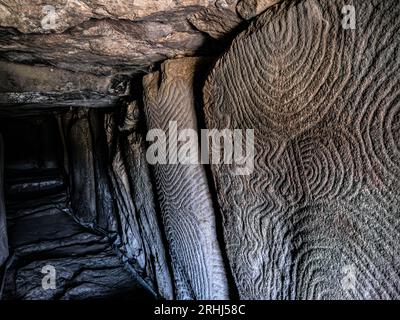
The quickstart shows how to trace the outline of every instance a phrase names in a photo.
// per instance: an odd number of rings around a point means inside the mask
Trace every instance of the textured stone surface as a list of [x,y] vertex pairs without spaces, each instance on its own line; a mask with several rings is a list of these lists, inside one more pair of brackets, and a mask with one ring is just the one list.
[[[400,244],[399,213],[400,204],[399,25],[400,3],[395,0],[238,0],[158,0],[96,0],[42,1],[0,0],[0,128],[6,151],[0,153],[0,160],[6,159],[4,174],[0,171],[0,190],[4,186],[5,201],[0,198],[0,265],[8,254],[10,258],[0,271],[4,299],[73,299],[108,298],[224,299],[237,296],[244,299],[387,299],[400,297]],[[255,128],[255,172],[249,176],[235,176],[235,166],[213,166],[214,187],[206,177],[207,167],[200,165],[156,165],[150,168],[145,157],[145,130],[156,128],[167,129],[170,121],[176,120],[179,128],[203,128],[203,99],[207,126],[213,129]],[[58,271],[56,291],[41,289],[41,268],[50,263]],[[342,29],[344,4],[356,6],[356,30]],[[202,97],[204,76],[214,60],[182,57],[205,55],[215,57],[223,53],[208,80]],[[231,272],[235,283],[227,283]]]
[[[0,26],[7,27],[13,27],[24,33],[40,33],[49,32],[46,26],[54,16],[54,26],[53,30],[59,33],[71,28],[91,19],[103,19],[105,18],[127,20],[135,20],[144,19],[156,13],[162,12],[166,15],[177,10],[186,10],[194,7],[203,8],[214,4],[215,1],[209,0],[180,0],[176,1],[172,0],[116,0],[112,1],[108,0],[52,0],[51,2],[39,0],[33,2],[28,5],[22,0],[2,0],[0,3]],[[46,5],[50,5],[54,7],[54,13],[47,8]]]
[[49,92],[92,91],[90,92],[106,93],[112,91],[112,77],[99,77],[89,74],[72,72],[55,68],[40,66],[32,66],[20,64],[4,62],[0,62],[0,92],[13,92],[17,93],[24,92],[40,92],[44,93]]
[[[56,117],[49,114],[32,117],[10,117],[0,119],[0,129],[3,134],[6,148],[6,190],[7,222],[10,253],[10,259],[6,265],[4,277],[0,282],[5,283],[3,293],[4,299],[83,299],[106,298],[133,299],[150,299],[156,296],[153,283],[148,284],[139,272],[132,267],[133,263],[125,260],[118,247],[120,243],[116,228],[119,221],[112,206],[114,199],[108,184],[108,176],[107,155],[102,154],[107,145],[103,113],[95,110],[87,111],[78,110],[66,115]],[[52,290],[43,290],[42,285],[42,267],[53,266],[56,272],[56,288]]]
[[[207,125],[211,128],[253,128],[255,132],[255,170],[251,176],[235,176],[228,166],[213,166],[219,201],[224,218],[226,248],[241,299],[387,299],[400,297],[400,247],[399,210],[400,200],[399,107],[400,85],[398,76],[400,65],[399,52],[400,4],[397,0],[379,1],[310,0],[306,1],[286,1],[259,16],[247,31],[238,36],[229,50],[217,63],[205,89]],[[342,7],[353,3],[357,12],[356,30],[342,29]]]
[[[144,19],[128,20],[122,17],[118,19],[85,19],[79,24],[72,23],[67,30],[61,33],[30,34],[9,28],[1,28],[0,33],[0,58],[7,59],[15,62],[34,63],[44,63],[75,71],[86,71],[99,74],[108,74],[123,71],[129,73],[136,73],[145,71],[155,63],[172,57],[191,55],[198,53],[215,53],[222,49],[207,35],[195,29],[187,19],[190,15],[202,9],[206,6],[186,5],[173,2],[173,10],[161,11],[155,11]],[[4,25],[18,25],[21,30],[25,29],[19,20],[23,15],[16,11],[12,14],[16,23],[4,23]],[[146,8],[152,4],[162,7],[163,1],[142,1],[138,3]],[[80,11],[65,13],[73,19],[79,19]],[[118,12],[110,9],[116,1],[107,1],[109,10],[118,16]],[[33,7],[24,5],[25,10],[31,11],[36,7],[41,7],[42,3]],[[133,15],[134,10],[127,10]],[[208,6],[208,1],[202,2]]]
[[7,239],[6,220],[6,216],[4,198],[3,190],[4,176],[4,160],[3,139],[0,133],[0,267],[1,267],[8,255],[8,244]]
[[[171,256],[177,299],[225,299],[229,297],[225,270],[217,238],[215,222],[215,215],[204,169],[200,164],[155,164],[153,168],[164,226]],[[148,128],[163,129],[169,139],[174,134],[168,132],[171,122],[175,121],[178,129],[197,129],[194,81],[195,81],[195,71],[205,67],[198,58],[185,58],[163,62],[160,72],[152,73],[144,77],[145,110]],[[177,147],[167,143],[170,147],[170,152]]]
[[57,111],[62,108],[79,107],[101,108],[108,107],[115,107],[120,97],[126,96],[130,94],[131,87],[130,86],[131,78],[124,74],[116,74],[112,76],[95,76],[91,74],[80,72],[75,72],[44,66],[34,66],[4,62],[0,62],[0,115],[14,114],[41,113],[45,113],[50,109]]
[[[80,226],[62,210],[68,210],[62,207],[62,203],[53,202],[51,210],[49,206],[36,208],[36,212],[13,220],[10,225],[10,243],[12,254],[10,261],[7,265],[3,294],[3,298],[7,300],[21,299],[26,300],[75,300],[105,298],[132,299],[151,299],[151,295],[133,279],[130,273],[124,269],[120,260],[105,237],[88,232]],[[42,286],[42,280],[46,273],[41,270],[47,266],[54,267],[56,272],[56,288],[52,290],[45,290]],[[18,208],[20,214],[24,208]]]
[[264,11],[268,8],[283,0],[242,0],[238,3],[237,7],[237,11],[241,17],[247,20],[252,18],[258,15]]
[[62,117],[61,121],[65,138],[65,151],[70,178],[72,206],[74,214],[80,222],[89,226],[96,226],[108,231],[115,231],[116,225],[112,198],[107,177],[107,166],[105,154],[105,138],[102,145],[101,139],[98,135],[104,135],[103,124],[101,120],[97,118],[97,113],[93,113],[86,109],[80,109],[75,112],[71,112]]
[[99,94],[94,92],[76,91],[77,92],[55,93],[51,92],[47,93],[32,92],[14,93],[16,92],[0,93],[0,114],[9,115],[19,115],[23,113],[26,115],[33,114],[43,114],[43,113],[65,111],[71,108],[80,108],[84,107],[89,108],[111,108],[117,105],[119,97],[106,94]]
[[221,1],[217,1],[216,5],[208,8],[203,9],[190,15],[188,19],[197,29],[208,34],[213,38],[218,39],[225,40],[225,38],[231,39],[229,38],[241,24],[244,21],[237,15],[236,8],[237,0],[223,0]]
[[[0,59],[31,64],[45,64],[78,72],[87,72],[99,74],[111,74],[123,72],[128,74],[146,72],[156,63],[176,57],[199,55],[218,55],[223,49],[224,43],[231,40],[245,22],[236,12],[237,0],[181,0],[177,1],[167,0],[154,1],[122,0],[117,1],[103,0],[82,0],[54,1],[50,4],[44,1],[36,1],[28,6],[21,0],[2,0],[0,4]],[[243,1],[237,6],[245,17],[256,15],[268,5],[264,1]]]
[[109,173],[112,185],[112,192],[116,201],[120,240],[118,246],[124,258],[160,297],[166,299],[174,299],[174,294],[170,272],[166,257],[165,247],[159,223],[159,218],[149,170],[145,157],[145,148],[141,123],[139,108],[135,101],[121,108],[120,112],[105,115],[105,127],[109,149]]

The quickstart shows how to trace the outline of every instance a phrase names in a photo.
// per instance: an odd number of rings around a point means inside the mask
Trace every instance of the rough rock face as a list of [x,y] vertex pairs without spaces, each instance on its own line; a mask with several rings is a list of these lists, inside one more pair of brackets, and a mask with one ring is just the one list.
[[[48,208],[40,213],[40,210],[33,214],[18,218],[13,220],[10,227],[10,244],[13,254],[7,266],[6,279],[3,292],[3,299],[46,300],[50,299],[65,300],[108,298],[131,299],[151,299],[151,295],[142,288],[123,267],[118,257],[112,248],[107,238],[89,232],[81,227],[54,204],[52,211]],[[53,266],[56,273],[55,290],[45,290],[42,285],[43,278]],[[36,229],[31,229],[33,224]]]
[[4,160],[3,141],[1,133],[0,136],[0,268],[8,255],[8,244],[7,237],[6,222],[5,207],[3,191],[4,168],[3,166]]
[[[27,6],[25,1],[17,0],[2,0],[0,3],[0,26],[7,27],[12,27],[24,33],[46,33],[50,30],[60,33],[91,19],[101,19],[108,18],[118,20],[135,20],[144,19],[156,13],[162,12],[167,16],[178,10],[184,11],[188,8],[205,8],[214,4],[215,0],[180,0],[176,1],[170,0],[153,1],[143,0],[118,0],[114,1],[104,0],[52,0],[50,7],[48,1],[39,0]],[[54,28],[49,29],[52,23],[54,23]]]
[[[169,245],[177,298],[182,299],[227,299],[229,295],[226,276],[218,241],[215,223],[215,215],[205,172],[203,167],[195,162],[199,160],[198,149],[198,144],[187,136],[182,136],[178,131],[184,129],[192,129],[197,130],[195,92],[194,86],[196,70],[201,70],[202,65],[200,60],[196,58],[185,58],[164,62],[160,71],[144,76],[145,113],[149,130],[156,129],[165,132],[167,141],[159,140],[152,146],[167,147],[169,152],[165,153],[160,149],[158,156],[165,156],[172,160],[176,151],[178,158],[186,144],[195,145],[197,154],[191,155],[193,162],[173,164],[170,160],[167,164],[159,163],[154,165],[154,173],[165,231]],[[179,144],[175,145],[173,139],[179,139]],[[158,139],[153,135],[154,140]]]
[[55,9],[55,28],[43,29],[40,22],[47,17],[45,13],[40,13],[47,3],[40,1],[28,6],[22,1],[13,1],[0,2],[0,34],[0,56],[11,61],[26,63],[44,63],[74,71],[84,71],[100,74],[109,74],[117,72],[136,73],[146,71],[155,63],[172,57],[219,52],[223,49],[207,35],[195,29],[187,19],[193,14],[207,8],[217,8],[214,1],[201,0],[163,1],[143,1],[131,0],[109,1],[56,1],[53,5]]
[[90,20],[62,34],[39,34],[31,35],[15,33],[8,33],[0,38],[0,54],[10,60],[23,63],[36,62],[41,62],[74,71],[85,71],[98,74],[108,74],[117,72],[136,73],[146,71],[154,63],[177,56],[192,55],[199,51],[205,53],[210,51],[212,43],[206,42],[207,36],[194,29],[184,17],[188,14],[179,12],[174,16],[168,18],[161,16],[151,20],[132,22],[121,20]]
[[[95,116],[92,109],[90,117],[73,118],[70,128],[65,130],[69,137],[80,138],[81,145],[72,149],[62,147],[69,143],[63,135],[62,127],[54,114],[0,118],[0,127],[4,138],[7,232],[3,231],[2,238],[8,233],[7,245],[11,255],[2,269],[2,276],[0,294],[4,299],[84,299],[125,297],[130,299],[151,298],[154,294],[144,280],[129,269],[115,249],[113,228],[116,220],[113,213],[105,210],[107,204],[112,204],[110,190],[106,195],[102,194],[107,188],[105,181],[108,175],[101,173],[101,157],[98,153],[99,148],[98,143],[100,130],[93,125]],[[43,286],[46,275],[54,275],[54,286],[50,289]],[[91,125],[91,133],[84,130],[76,135],[77,128],[85,128],[85,121]],[[87,116],[87,112],[71,111],[73,116],[77,112]],[[80,197],[76,194],[77,189],[81,192]],[[68,176],[74,178],[68,183]],[[94,157],[86,157],[89,152]],[[83,166],[79,161],[87,161]],[[81,141],[90,141],[89,145]],[[75,175],[83,179],[74,179]]]
[[[309,0],[305,1],[286,1],[259,16],[247,31],[238,36],[229,50],[218,62],[209,79],[205,91],[207,125],[211,128],[254,128],[256,157],[254,174],[247,176],[235,176],[228,166],[213,166],[220,205],[223,213],[226,248],[241,299],[322,299],[335,298],[368,299],[400,298],[400,245],[399,212],[400,198],[399,107],[400,85],[398,75],[400,64],[399,54],[400,4],[398,0],[378,1]],[[356,30],[343,28],[341,10],[347,4],[354,5],[357,13]]]
[[[52,1],[51,5],[44,1],[36,1],[27,6],[24,1],[4,0],[0,2],[0,58],[22,63],[43,63],[61,68],[79,72],[83,71],[99,74],[112,74],[117,72],[134,73],[147,72],[154,64],[166,59],[184,56],[219,54],[223,49],[225,43],[230,40],[246,22],[279,0],[258,1],[216,0],[160,0],[156,1],[130,0],[111,1],[107,0],[84,0]],[[213,37],[221,42],[213,41]]]
[[0,5],[0,57],[11,61],[31,64],[44,63],[64,69],[101,74],[112,74],[117,72],[134,73],[146,72],[153,64],[169,58],[207,54],[218,54],[224,49],[220,42],[211,39],[230,40],[244,21],[250,19],[279,0],[256,1],[218,0],[181,0],[177,1],[167,0],[148,1],[140,0],[120,0],[116,1],[102,0],[57,0],[50,3],[41,0],[27,5],[23,0],[1,0]]
[[258,15],[273,5],[281,1],[282,0],[242,0],[238,3],[237,7],[237,11],[241,17],[247,20],[252,18]]
[[98,77],[91,74],[75,72],[43,66],[32,66],[0,61],[0,71],[1,77],[0,88],[0,92],[4,93],[9,92],[17,93],[30,92],[44,93],[55,92],[65,92],[88,91],[100,93],[110,93],[113,91],[112,84],[113,77]]
[[111,76],[98,76],[82,72],[73,72],[46,66],[34,66],[4,62],[0,62],[0,116],[20,115],[24,116],[47,113],[64,113],[74,106],[79,108],[86,107],[101,108],[114,107],[120,98],[127,96],[131,94],[131,78],[123,74],[118,74]]
[[148,284],[159,297],[166,299],[174,299],[173,288],[162,235],[159,224],[155,198],[153,192],[149,169],[145,157],[145,146],[140,123],[139,108],[136,102],[132,102],[117,114],[108,114],[105,119],[105,125],[107,136],[110,163],[109,173],[112,184],[112,192],[116,200],[121,241],[118,245],[125,259]]
[[116,230],[116,226],[115,215],[109,182],[107,178],[107,163],[105,160],[106,151],[105,138],[103,142],[99,134],[104,136],[103,123],[99,118],[98,113],[80,109],[75,112],[71,112],[65,115],[62,119],[65,143],[65,156],[68,157],[68,172],[70,173],[71,199],[74,214],[79,221],[84,224],[90,226],[95,226],[111,232]]
[[[238,296],[243,299],[400,299],[400,121],[399,102],[400,4],[398,0],[94,0],[42,1],[0,0],[0,299],[82,299],[105,298],[132,299],[226,299]],[[254,129],[255,167],[251,175],[237,175],[237,163],[207,166],[200,164],[198,131],[206,126],[211,129]],[[47,291],[43,286],[44,275],[54,267],[56,288]],[[153,164],[154,157],[162,159],[164,146],[168,164]],[[351,26],[352,5],[355,10],[355,24]],[[173,164],[175,150],[180,163]],[[218,152],[213,147],[210,159]]]
[[192,25],[193,25],[199,30],[208,34],[215,39],[224,40],[224,38],[228,38],[230,41],[230,35],[242,24],[243,20],[237,15],[236,10],[237,0],[224,0],[216,2],[216,6],[212,6],[208,8],[202,10],[189,15],[188,19]]

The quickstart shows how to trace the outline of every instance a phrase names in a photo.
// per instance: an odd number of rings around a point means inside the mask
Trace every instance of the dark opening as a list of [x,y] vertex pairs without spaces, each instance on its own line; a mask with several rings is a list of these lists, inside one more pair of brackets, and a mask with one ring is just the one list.
[[4,165],[5,175],[5,195],[7,204],[16,201],[22,201],[31,200],[46,196],[53,195],[62,191],[66,186],[66,178],[63,171],[63,155],[62,144],[57,122],[54,116],[39,116],[27,118],[14,118],[0,119],[0,127],[4,142],[4,153],[5,161]]
[[[94,161],[89,161],[85,164],[74,165],[73,161],[84,159],[86,154],[95,154],[92,143],[84,144],[85,140],[92,141],[90,130],[82,130],[90,126],[87,118],[82,118],[82,128],[78,125],[77,130],[79,139],[72,144],[66,142],[62,125],[58,118],[60,114],[41,114],[27,117],[17,111],[14,116],[4,116],[0,118],[0,133],[3,139],[4,175],[4,193],[7,224],[7,236],[9,255],[4,272],[3,284],[0,283],[0,294],[5,299],[94,299],[98,298],[149,299],[149,294],[138,282],[126,267],[114,248],[110,237],[80,223],[80,216],[86,212],[75,212],[73,207],[86,208],[85,204],[74,204],[75,200],[90,201],[84,197],[71,197],[72,190],[83,190],[89,175],[93,175]],[[43,288],[43,280],[47,271],[54,267],[55,273],[55,287],[49,289]],[[84,170],[72,179],[74,169]],[[81,187],[73,186],[80,183]],[[66,149],[72,146],[72,150]]]

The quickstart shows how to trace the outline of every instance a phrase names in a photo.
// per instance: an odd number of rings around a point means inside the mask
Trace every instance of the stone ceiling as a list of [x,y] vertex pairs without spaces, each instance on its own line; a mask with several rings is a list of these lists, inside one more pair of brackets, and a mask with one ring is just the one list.
[[[117,73],[126,73],[130,74],[145,73],[154,65],[170,58],[200,55],[217,55],[225,48],[230,35],[252,16],[251,12],[259,10],[260,2],[264,6],[277,1],[242,1],[239,7],[236,0],[101,0],[56,0],[50,1],[0,0],[0,59],[25,64],[42,64],[73,71],[86,72],[102,75],[109,75]],[[237,13],[241,12],[245,20]]]

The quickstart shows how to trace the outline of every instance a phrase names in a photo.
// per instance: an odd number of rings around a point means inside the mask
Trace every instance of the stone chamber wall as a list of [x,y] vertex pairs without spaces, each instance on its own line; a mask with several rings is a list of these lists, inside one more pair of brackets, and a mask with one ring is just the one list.
[[[5,300],[68,299],[218,299],[272,300],[323,299],[400,299],[400,2],[396,0],[175,0],[144,1],[78,0],[33,1],[28,5],[16,0],[0,0],[0,298]],[[177,134],[169,130],[172,122],[178,130],[255,130],[251,141],[254,148],[253,170],[238,175],[238,163],[149,163],[148,152],[154,146],[148,138],[153,129],[166,131],[164,145],[171,149]],[[198,153],[202,144],[195,140]],[[182,148],[183,140],[175,148]]]

